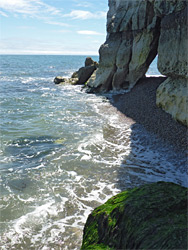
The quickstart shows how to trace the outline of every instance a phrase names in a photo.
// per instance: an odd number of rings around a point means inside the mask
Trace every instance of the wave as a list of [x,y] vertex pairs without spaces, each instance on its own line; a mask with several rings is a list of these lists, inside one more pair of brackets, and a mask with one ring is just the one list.
[[[0,132],[2,147],[0,152],[1,168],[0,183],[1,193],[1,237],[0,248],[5,249],[19,248],[24,249],[32,248],[43,249],[78,249],[81,243],[83,226],[91,210],[122,190],[146,183],[164,180],[186,185],[186,157],[176,152],[162,141],[146,131],[141,125],[137,124],[125,117],[110,104],[109,100],[113,93],[104,96],[90,95],[80,91],[81,86],[56,86],[53,82],[53,78],[50,74],[45,76],[42,72],[42,77],[37,75],[28,76],[2,76],[1,82],[8,79],[3,88],[3,93],[0,98],[2,115]],[[43,66],[46,59],[41,63],[37,62],[39,56],[35,61],[39,71],[44,72]],[[53,62],[47,63],[52,70],[57,58],[50,57]],[[63,70],[61,65],[59,72],[67,72],[67,76],[73,68]]]

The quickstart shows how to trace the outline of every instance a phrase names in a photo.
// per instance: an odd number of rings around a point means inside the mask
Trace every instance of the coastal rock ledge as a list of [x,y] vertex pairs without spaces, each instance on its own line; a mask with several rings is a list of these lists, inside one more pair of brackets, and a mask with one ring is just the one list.
[[109,10],[107,16],[107,35],[106,42],[101,46],[99,51],[100,57],[98,69],[93,74],[89,80],[87,86],[94,92],[103,92],[111,90],[118,90],[125,89],[130,90],[140,79],[144,77],[153,59],[158,55],[158,68],[161,74],[169,77],[157,91],[157,104],[170,114],[177,120],[186,125],[188,124],[187,101],[185,97],[185,90],[187,94],[187,87],[188,77],[187,73],[188,59],[188,34],[187,30],[188,2],[185,0],[125,0],[109,0]]
[[95,209],[88,217],[84,230],[83,241],[81,249],[83,250],[90,249],[94,250],[107,249],[171,249],[187,249],[187,189],[174,183],[158,182],[159,183],[147,184],[139,188],[130,189],[119,194],[111,198],[103,205]]
[[67,84],[78,85],[82,85],[86,84],[88,80],[96,69],[97,69],[98,65],[99,64],[90,57],[87,57],[85,61],[85,66],[80,68],[78,71],[74,72],[70,78],[66,78],[62,76],[59,76],[55,77],[54,82],[56,84]]

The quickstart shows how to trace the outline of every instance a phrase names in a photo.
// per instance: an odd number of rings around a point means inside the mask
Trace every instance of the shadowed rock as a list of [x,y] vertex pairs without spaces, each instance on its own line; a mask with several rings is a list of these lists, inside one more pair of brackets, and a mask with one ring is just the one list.
[[188,73],[187,75],[188,63],[188,39],[187,20],[188,12],[187,3],[184,1],[175,1],[176,4],[173,5],[167,2],[164,5],[156,6],[156,8],[159,14],[164,16],[161,23],[161,32],[159,41],[158,52],[158,68],[160,72],[164,75],[168,76],[168,79],[158,88],[157,93],[157,105],[163,109],[168,113],[172,115],[173,118],[179,121],[185,125],[188,125],[188,115],[187,110],[188,106],[187,101]]
[[98,64],[97,62],[93,61],[91,57],[87,57],[85,61],[85,67],[81,67],[79,70],[73,73],[72,78],[78,78],[77,84],[81,84],[81,85],[86,83],[93,73],[97,68]]
[[[187,20],[188,13],[187,8],[188,2],[184,0],[147,0],[143,1],[139,0],[134,1],[130,0],[125,1],[123,0],[113,1],[115,0],[109,0],[109,10],[107,16],[107,35],[106,42],[101,46],[99,51],[100,55],[99,67],[92,75],[88,82],[89,91],[98,92],[105,92],[111,90],[116,90],[125,89],[130,90],[146,73],[150,64],[158,53],[158,68],[161,74],[169,77],[158,90],[157,99],[157,104],[173,116],[172,117],[186,125],[188,124],[188,116],[185,111],[187,107],[187,100],[180,101],[184,99],[185,83],[187,86],[188,77],[187,73],[188,59],[188,43]],[[174,97],[169,99],[169,95]]]
[[136,83],[140,79],[144,76],[147,71],[150,64],[157,54],[158,43],[160,32],[160,19],[155,15],[154,6],[150,1],[115,1],[109,0],[109,9],[107,17],[107,38],[105,43],[100,47],[100,60],[99,67],[96,72],[96,77],[88,81],[88,86],[99,88],[100,87],[102,91],[126,89],[131,89]]
[[72,85],[80,84],[78,85],[86,84],[86,83],[93,73],[97,68],[98,67],[98,63],[94,61],[93,60],[91,57],[87,57],[85,61],[85,67],[82,67],[77,71],[72,74],[71,78],[66,78],[62,76],[59,76],[55,77],[54,82],[56,84],[74,84]]
[[78,80],[78,78],[66,78],[61,76],[57,76],[56,78],[55,76],[54,83],[57,84],[73,84],[73,85],[77,84]]

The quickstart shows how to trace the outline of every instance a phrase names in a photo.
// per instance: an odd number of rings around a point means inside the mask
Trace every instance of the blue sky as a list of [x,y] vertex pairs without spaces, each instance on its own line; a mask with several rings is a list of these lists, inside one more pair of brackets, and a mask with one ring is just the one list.
[[98,50],[101,44],[104,43],[106,36],[106,16],[108,9],[108,0],[28,0],[0,0],[0,54],[70,54],[93,55],[98,54]]

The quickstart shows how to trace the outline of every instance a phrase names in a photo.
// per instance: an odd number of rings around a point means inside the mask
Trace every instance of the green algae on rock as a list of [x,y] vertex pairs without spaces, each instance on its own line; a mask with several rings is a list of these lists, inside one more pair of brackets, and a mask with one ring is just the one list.
[[84,230],[83,241],[81,249],[134,249],[187,249],[187,188],[178,185],[173,183],[159,182],[158,183],[148,184],[141,187],[127,190],[109,199],[106,203],[94,210],[88,217]]

